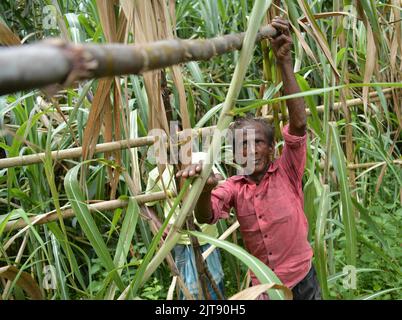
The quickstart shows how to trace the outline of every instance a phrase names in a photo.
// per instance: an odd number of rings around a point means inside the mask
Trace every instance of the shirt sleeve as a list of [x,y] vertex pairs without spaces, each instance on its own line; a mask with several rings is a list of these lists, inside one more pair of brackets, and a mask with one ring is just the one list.
[[280,159],[280,163],[287,175],[291,183],[298,188],[301,184],[304,172],[306,160],[306,149],[307,133],[303,136],[297,136],[289,134],[289,125],[286,125],[282,131],[285,143],[281,158]]
[[224,183],[214,189],[211,193],[212,220],[211,220],[210,224],[214,224],[220,219],[225,219],[229,217],[230,210],[234,205],[234,198],[235,190],[233,182],[229,179]]

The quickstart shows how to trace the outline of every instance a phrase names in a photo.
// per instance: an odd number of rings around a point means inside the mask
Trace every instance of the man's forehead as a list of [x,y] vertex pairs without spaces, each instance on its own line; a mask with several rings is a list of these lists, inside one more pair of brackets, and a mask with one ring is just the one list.
[[248,124],[240,128],[240,129],[244,135],[248,134],[253,133],[257,136],[258,135],[265,135],[265,131],[261,124]]

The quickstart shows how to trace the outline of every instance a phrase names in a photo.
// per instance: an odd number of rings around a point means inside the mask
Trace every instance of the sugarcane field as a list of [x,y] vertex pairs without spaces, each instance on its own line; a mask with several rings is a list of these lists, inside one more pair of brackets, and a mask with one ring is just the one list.
[[151,311],[155,317],[169,316],[186,317],[196,312],[193,307],[167,305],[167,300],[221,300],[219,304],[197,305],[199,315],[251,315],[247,305],[224,304],[223,300],[259,300],[268,307],[275,300],[402,300],[402,0],[1,0],[0,5],[0,300],[164,300]]

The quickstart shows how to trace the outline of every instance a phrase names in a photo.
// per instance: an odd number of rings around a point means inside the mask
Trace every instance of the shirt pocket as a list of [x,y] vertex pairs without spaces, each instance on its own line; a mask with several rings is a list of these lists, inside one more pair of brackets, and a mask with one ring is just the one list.
[[276,204],[271,209],[270,207],[271,214],[272,224],[280,224],[289,222],[289,221],[292,216],[294,209],[292,206],[295,205],[294,200],[290,199],[286,199],[288,200],[278,200]]
[[288,222],[292,216],[295,212],[297,204],[296,200],[289,188],[282,186],[282,188],[274,188],[270,190],[270,199],[273,199],[268,207],[269,207],[269,214],[272,224],[279,224]]
[[250,210],[251,211],[244,211],[240,213],[237,213],[237,218],[240,225],[240,230],[243,232],[253,232],[259,230],[259,227],[257,222],[257,218],[255,212]]

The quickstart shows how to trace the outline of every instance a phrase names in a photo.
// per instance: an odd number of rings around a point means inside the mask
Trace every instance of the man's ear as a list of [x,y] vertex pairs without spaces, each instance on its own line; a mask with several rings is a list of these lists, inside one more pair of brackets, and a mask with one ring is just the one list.
[[270,159],[268,160],[273,161],[275,157],[275,142],[273,142],[268,146],[269,153],[269,157]]
[[273,154],[275,151],[275,142],[273,142],[269,145],[268,150],[269,148],[269,153]]

